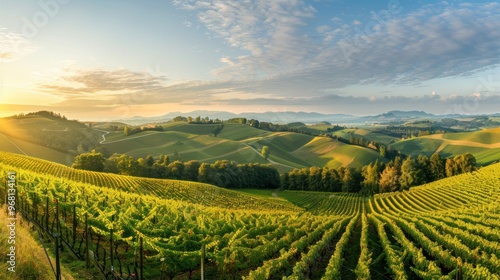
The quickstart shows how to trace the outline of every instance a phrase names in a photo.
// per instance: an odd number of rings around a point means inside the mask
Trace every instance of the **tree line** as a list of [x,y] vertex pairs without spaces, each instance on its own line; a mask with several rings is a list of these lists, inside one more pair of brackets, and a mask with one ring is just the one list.
[[123,130],[125,136],[128,136],[145,131],[164,131],[163,127],[159,125],[154,125],[156,126],[150,126],[138,127],[132,128],[128,126],[124,126]]
[[238,164],[232,161],[224,160],[220,160],[213,163],[208,163],[192,160],[185,162],[179,160],[177,156],[173,162],[168,155],[161,155],[156,159],[149,155],[145,158],[140,158],[136,159],[132,156],[128,156],[124,154],[120,155],[115,154],[106,160],[102,153],[94,151],[76,156],[73,168],[126,175],[153,178],[159,178],[185,180],[212,184],[220,187],[229,188],[278,188],[281,186],[280,181],[280,175],[276,169],[268,165],[253,163]]
[[458,155],[453,158],[443,158],[438,154],[434,154],[430,158],[424,155],[416,157],[406,157],[404,160],[400,155],[386,164],[377,161],[361,168],[354,168],[342,167],[334,169],[313,167],[300,169],[295,169],[282,175],[282,188],[289,190],[302,190],[336,192],[359,192],[368,195],[380,193],[407,190],[411,187],[420,185],[438,180],[447,177],[449,177],[476,170],[476,159],[471,153]]

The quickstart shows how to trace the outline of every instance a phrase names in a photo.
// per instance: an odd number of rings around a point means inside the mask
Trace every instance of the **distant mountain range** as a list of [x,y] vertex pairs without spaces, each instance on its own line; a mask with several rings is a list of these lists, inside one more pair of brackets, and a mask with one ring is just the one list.
[[215,111],[198,110],[186,113],[178,112],[173,112],[157,117],[145,117],[137,116],[130,118],[118,120],[117,121],[135,125],[147,123],[168,121],[178,116],[192,116],[193,118],[199,116],[204,117],[208,117],[211,119],[217,119],[225,120],[233,118],[239,118],[256,119],[260,121],[279,123],[287,123],[301,121],[299,122],[311,123],[315,123],[323,121],[329,121],[329,120],[338,122],[341,121],[343,122],[358,119],[355,116],[343,114],[324,114],[312,112],[293,112],[289,111],[281,112],[272,112],[256,113],[252,112],[236,114],[234,113],[223,111]]
[[[115,121],[126,123],[132,125],[138,125],[148,123],[156,123],[169,121],[178,116],[191,116],[194,118],[198,116],[224,120],[235,118],[240,118],[255,119],[262,121],[276,123],[281,123],[302,122],[310,124],[326,121],[335,124],[375,123],[399,122],[422,119],[464,118],[469,118],[474,116],[468,115],[453,114],[445,115],[437,115],[431,114],[421,111],[403,111],[395,110],[385,113],[373,116],[364,116],[362,117],[344,114],[325,114],[313,112],[294,112],[290,111],[278,112],[268,112],[260,113],[250,112],[238,114],[224,111],[195,110],[187,113],[179,112],[171,112],[167,114],[155,117],[145,117],[137,116],[130,118],[117,120]],[[489,116],[499,116],[497,114]]]

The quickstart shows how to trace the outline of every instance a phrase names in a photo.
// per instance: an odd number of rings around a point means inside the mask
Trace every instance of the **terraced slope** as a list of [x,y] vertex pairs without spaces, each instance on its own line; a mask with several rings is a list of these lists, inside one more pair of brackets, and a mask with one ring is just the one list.
[[0,152],[0,164],[2,164],[4,170],[21,171],[25,170],[38,175],[42,178],[46,176],[53,177],[49,180],[60,180],[71,184],[71,182],[103,187],[126,193],[133,193],[139,195],[151,195],[159,198],[176,200],[209,206],[222,206],[237,209],[245,209],[262,203],[262,208],[292,210],[299,209],[288,203],[283,203],[280,201],[272,201],[241,194],[241,193],[207,184],[202,183],[178,180],[144,178],[73,169],[69,167],[40,159],[4,152]]

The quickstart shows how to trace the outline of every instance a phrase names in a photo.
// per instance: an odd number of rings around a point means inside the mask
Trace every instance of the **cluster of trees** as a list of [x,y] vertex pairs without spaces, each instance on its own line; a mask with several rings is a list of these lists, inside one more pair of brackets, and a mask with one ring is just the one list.
[[327,167],[322,168],[314,167],[309,168],[295,169],[288,173],[284,173],[282,176],[282,189],[293,190],[325,191],[330,192],[360,192],[360,185],[363,179],[358,169],[342,167],[335,169],[331,169]]
[[442,158],[439,154],[435,154],[429,158],[425,155],[421,155],[416,158],[408,157],[404,159],[398,156],[393,160],[386,164],[377,161],[366,166],[360,169],[342,167],[337,169],[311,167],[311,168],[296,169],[288,173],[283,174],[282,179],[282,189],[339,192],[360,192],[369,195],[375,193],[379,193],[406,190],[411,187],[468,172],[473,172],[476,168],[476,159],[472,154],[467,153],[453,158]]
[[326,129],[327,133],[329,133],[342,130],[346,129],[348,127],[344,126],[334,125],[333,127],[329,128]]
[[141,127],[131,128],[127,126],[124,126],[124,132],[125,136],[128,136],[145,131],[164,131],[164,129],[163,127],[159,125],[154,125],[156,126],[147,126]]
[[24,115],[24,114],[20,113],[22,114],[17,115],[17,117],[28,116],[40,116],[45,117],[49,119],[57,120],[61,120],[66,121],[67,119],[65,116],[60,114],[61,113],[56,113],[52,111],[48,111],[44,110],[43,111],[33,112],[28,113]]
[[222,123],[222,120],[218,119],[219,118],[214,119],[210,119],[208,116],[204,118],[203,118],[200,116],[198,116],[194,118],[191,116],[186,117],[180,116],[178,116],[172,119],[175,122],[186,122],[190,124],[207,124]]
[[101,172],[104,170],[106,161],[102,153],[98,152],[95,151],[97,150],[93,150],[89,153],[83,153],[75,157],[74,163],[73,163],[72,167],[78,169]]
[[185,180],[207,183],[227,188],[280,188],[280,177],[278,171],[274,168],[268,165],[255,164],[251,163],[243,164],[238,164],[234,162],[225,160],[221,160],[211,164],[193,160],[185,162],[178,160],[171,162],[168,156],[162,155],[155,159],[150,155],[145,158],[140,158],[136,159],[131,156],[115,154],[106,160],[102,153],[94,151],[82,154],[76,157],[73,166],[75,168],[94,171],[115,173],[125,175],[155,178],[163,178]]

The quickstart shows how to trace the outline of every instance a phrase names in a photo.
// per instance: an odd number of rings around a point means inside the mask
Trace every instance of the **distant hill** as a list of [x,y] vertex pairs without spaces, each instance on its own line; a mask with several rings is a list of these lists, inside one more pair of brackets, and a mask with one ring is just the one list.
[[75,155],[82,151],[91,149],[96,147],[101,139],[102,132],[91,129],[84,124],[75,120],[69,120],[64,117],[54,112],[42,111],[38,112],[4,118],[0,118],[0,126],[2,129],[0,132],[0,150],[33,156],[42,158],[65,164],[71,164]]
[[[421,111],[406,111],[394,110],[383,114],[368,116],[358,116],[343,114],[325,114],[314,112],[294,112],[290,111],[280,112],[265,112],[263,113],[249,112],[237,114],[224,111],[197,110],[189,112],[172,112],[156,117],[145,117],[137,116],[125,119],[116,120],[117,122],[124,123],[131,125],[139,125],[149,123],[160,123],[170,121],[177,116],[208,117],[211,119],[216,119],[225,120],[233,118],[239,118],[256,119],[260,121],[282,124],[301,122],[307,124],[316,124],[324,122],[335,124],[347,124],[352,125],[376,123],[383,124],[400,124],[408,121],[423,120],[430,120],[438,122],[445,119],[459,121],[460,127],[469,128],[475,128],[479,127],[485,122],[484,118],[491,117],[495,117],[499,114],[493,115],[463,115],[457,114],[437,115],[431,114]],[[493,125],[490,120],[489,128]]]
[[[111,153],[123,153],[136,157],[145,157],[149,155],[158,156],[162,154],[168,155],[174,160],[177,155],[182,161],[195,160],[209,162],[214,162],[218,160],[230,160],[240,163],[254,163],[271,164],[281,171],[289,171],[295,168],[301,168],[313,166],[319,166],[338,167],[343,166],[360,167],[376,160],[385,161],[378,153],[368,148],[349,145],[326,137],[318,137],[292,132],[273,132],[257,129],[248,125],[238,124],[226,124],[216,138],[211,133],[218,124],[190,124],[179,122],[164,126],[164,132],[143,132],[130,136],[126,136],[121,132],[113,132],[106,136],[106,140],[103,144],[104,148]],[[262,146],[267,146],[271,149],[268,161],[261,154]]]
[[[462,118],[445,118],[419,111],[392,111],[377,117],[386,118],[387,123],[375,120],[371,123],[354,124],[349,126],[337,126],[324,119],[310,126],[299,118],[353,117],[344,115],[329,115],[299,112],[265,113],[256,114],[252,117],[266,116],[270,118],[286,117],[286,123],[290,131],[274,132],[242,124],[224,123],[223,129],[214,136],[214,132],[221,124],[188,124],[184,122],[167,122],[159,123],[165,131],[146,131],[127,136],[123,132],[124,122],[90,122],[84,123],[74,120],[68,120],[59,114],[48,112],[41,112],[4,118],[0,118],[0,150],[37,157],[68,165],[72,164],[76,155],[96,148],[107,156],[117,153],[138,157],[169,155],[173,159],[206,161],[228,160],[240,163],[252,163],[271,164],[281,172],[312,166],[337,168],[341,166],[360,167],[377,160],[388,161],[377,153],[375,144],[383,144],[406,155],[432,154],[438,152],[447,157],[470,152],[476,157],[479,165],[487,165],[500,159],[500,133],[498,129],[490,129],[500,124],[500,118],[496,117],[481,116]],[[183,115],[202,116],[212,118],[242,116],[226,112],[194,111]],[[351,137],[374,143],[357,146],[348,144]],[[270,154],[267,160],[261,154],[262,146],[270,147]],[[326,134],[337,137],[340,141],[321,136]],[[398,119],[397,124],[392,124],[390,118]],[[168,115],[174,117],[181,113],[175,112]],[[410,138],[418,135],[422,137]],[[139,117],[135,120],[143,120]]]
[[173,112],[157,117],[143,117],[137,116],[130,118],[117,120],[118,122],[122,122],[133,125],[155,122],[163,122],[168,121],[178,116],[188,116],[197,117],[195,116],[208,117],[211,119],[217,119],[225,120],[233,118],[239,118],[256,119],[260,121],[279,123],[287,123],[299,121],[307,123],[315,123],[323,121],[348,121],[357,117],[343,114],[325,114],[310,112],[284,112],[244,113],[237,114],[223,111],[213,111],[198,110],[185,113],[179,112]]
[[479,165],[487,165],[496,162],[500,159],[500,128],[472,132],[452,133],[438,134],[414,138],[396,142],[389,147],[398,150],[407,155],[412,155],[416,156],[420,154],[424,154],[429,156],[435,153],[439,153],[444,157],[451,157],[459,154],[463,154],[469,152],[475,156]]

